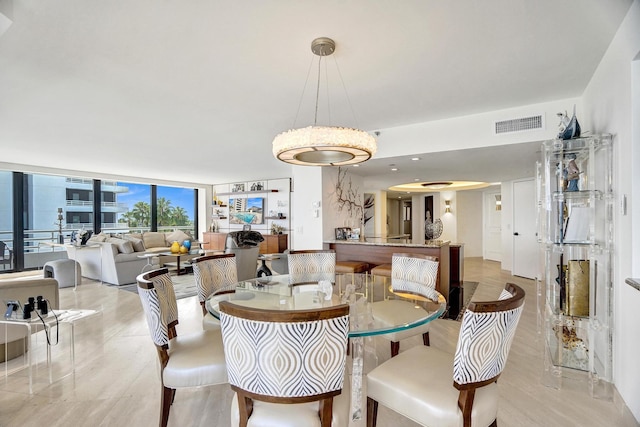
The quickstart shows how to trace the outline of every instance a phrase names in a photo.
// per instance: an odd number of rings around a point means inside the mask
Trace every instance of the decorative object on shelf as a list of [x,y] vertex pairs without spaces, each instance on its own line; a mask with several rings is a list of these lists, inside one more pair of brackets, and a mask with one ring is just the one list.
[[186,246],[182,245],[179,248],[179,253],[184,254],[188,253],[189,251]]
[[274,223],[272,223],[271,226],[271,233],[274,234],[282,234],[284,227]]
[[63,210],[62,208],[57,208],[57,223],[53,223],[58,226],[59,234],[58,239],[58,243],[60,244],[64,244],[64,236],[62,233],[62,224],[64,219],[63,212],[62,214]]
[[433,240],[438,239],[441,235],[443,231],[443,226],[442,222],[439,218],[434,221],[431,220],[430,212],[427,212],[427,216],[425,222],[425,240]]
[[579,138],[581,135],[581,130],[580,126],[576,117],[576,106],[574,105],[573,115],[572,118],[569,118],[567,112],[563,113],[556,113],[560,118],[558,138],[565,140],[575,138]]
[[180,251],[180,246],[181,246],[178,241],[174,241],[171,246],[170,249],[171,253],[179,253]]
[[563,189],[566,191],[579,191],[579,187],[578,185],[580,174],[581,173],[576,163],[576,159],[577,157],[575,153],[570,153],[565,156],[568,160],[567,166],[563,171],[563,176],[565,188]]
[[[335,50],[335,43],[331,38],[321,37],[312,41],[311,48],[314,55],[318,56],[318,75],[316,93],[314,125],[303,128],[294,129],[278,134],[273,141],[273,155],[281,161],[297,165],[326,166],[337,166],[364,162],[374,155],[377,148],[375,138],[366,132],[358,129],[332,126],[317,126],[320,86],[320,76],[322,58],[331,55]],[[346,93],[346,87],[342,81],[344,89]]]
[[232,192],[244,192],[245,190],[245,184],[243,183],[237,183],[232,185]]
[[256,181],[258,182],[254,182],[249,185],[249,191],[261,191],[265,189],[265,187],[264,182],[260,181]]
[[191,241],[189,240],[185,240],[183,243],[183,245],[187,250],[188,252],[191,248]]

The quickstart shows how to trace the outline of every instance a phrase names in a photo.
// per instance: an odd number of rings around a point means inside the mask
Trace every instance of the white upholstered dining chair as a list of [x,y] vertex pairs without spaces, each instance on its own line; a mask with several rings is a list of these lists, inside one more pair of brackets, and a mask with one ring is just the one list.
[[195,258],[191,260],[199,301],[201,305],[203,314],[203,329],[207,330],[212,329],[219,329],[219,320],[208,312],[205,305],[206,299],[216,291],[226,286],[232,285],[238,282],[235,253],[226,254],[208,255]]
[[497,380],[504,368],[523,307],[525,294],[524,290],[516,285],[508,283],[497,301],[471,302],[465,312],[460,329],[455,355],[432,347],[418,346],[401,353],[378,366],[367,375],[367,427],[375,427],[379,403],[423,426],[456,427],[478,427],[497,426],[497,417],[499,394],[497,387]]
[[230,386],[236,392],[231,407],[231,426],[282,427],[347,426],[349,418],[349,381],[345,379],[346,350],[349,325],[349,306],[345,305],[309,310],[288,311],[259,309],[223,301],[219,304],[221,325]]
[[[397,253],[392,255],[391,286],[393,292],[417,299],[428,299],[437,300],[435,289],[438,271],[438,263],[437,258],[420,254]],[[396,299],[391,298],[371,303],[372,316],[377,322],[387,325],[394,325],[413,322],[425,316],[423,310],[407,299]],[[416,335],[422,335],[424,346],[430,345],[429,329],[430,322],[413,328],[383,335],[390,339],[391,354],[392,358],[399,353],[400,341]]]
[[295,251],[290,251],[288,255],[288,265],[290,281],[293,284],[313,283],[322,280],[327,280],[335,284],[336,258],[335,250],[297,250]]
[[177,388],[208,386],[227,383],[227,373],[220,330],[202,331],[178,336],[176,328],[178,321],[178,308],[172,281],[166,267],[137,276],[138,292],[145,315],[152,340],[156,347],[159,360],[161,385],[162,387],[159,426],[163,427],[167,426],[171,406]]

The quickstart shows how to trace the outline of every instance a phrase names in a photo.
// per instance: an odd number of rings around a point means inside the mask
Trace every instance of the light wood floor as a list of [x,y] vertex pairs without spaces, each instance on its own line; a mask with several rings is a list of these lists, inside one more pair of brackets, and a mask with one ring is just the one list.
[[[26,385],[26,378],[19,373],[14,374],[0,384],[0,427],[49,426],[155,426],[158,422],[160,395],[156,353],[149,336],[137,295],[85,279],[79,289],[65,288],[60,290],[61,307],[102,310],[103,336],[101,344],[93,354],[83,353],[76,362],[76,372],[49,385],[45,379],[38,379],[34,386],[34,394],[29,395]],[[506,282],[513,282],[523,287],[527,293],[525,309],[519,325],[506,368],[499,381],[501,399],[497,422],[503,426],[639,426],[617,394],[613,402],[590,399],[585,381],[566,381],[561,391],[541,386],[542,352],[536,325],[536,290],[534,281],[512,276],[499,269],[501,264],[468,257],[465,261],[465,280],[480,282],[473,299],[495,299]],[[171,410],[169,426],[229,426],[230,389],[227,385],[179,391]],[[460,324],[456,321],[440,319],[431,324],[431,345],[454,352]],[[180,333],[200,327],[201,312],[196,297],[179,300]],[[410,427],[416,424],[380,406],[378,426]],[[382,338],[377,338],[378,357],[381,362],[389,357],[389,343]],[[421,338],[417,337],[401,342],[401,351],[421,343]]]

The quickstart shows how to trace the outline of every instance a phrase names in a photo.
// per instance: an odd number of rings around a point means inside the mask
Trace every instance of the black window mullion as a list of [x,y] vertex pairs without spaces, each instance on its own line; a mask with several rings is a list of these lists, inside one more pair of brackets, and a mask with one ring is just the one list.
[[150,216],[151,216],[150,223],[150,231],[158,231],[157,222],[157,185],[151,185],[151,196],[150,211],[151,209]]

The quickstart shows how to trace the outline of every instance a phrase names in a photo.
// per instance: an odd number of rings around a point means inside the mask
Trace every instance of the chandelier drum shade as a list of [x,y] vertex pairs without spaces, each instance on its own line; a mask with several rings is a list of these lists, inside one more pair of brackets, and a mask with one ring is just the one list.
[[[296,165],[319,166],[340,166],[364,162],[372,157],[377,149],[375,137],[362,130],[347,127],[323,126],[317,126],[318,95],[320,84],[320,64],[318,64],[318,79],[316,95],[316,111],[314,125],[302,128],[288,130],[277,135],[273,141],[273,154],[279,160]],[[335,42],[328,38],[323,37],[314,40],[311,45],[312,52],[321,58],[330,55],[335,51]]]

